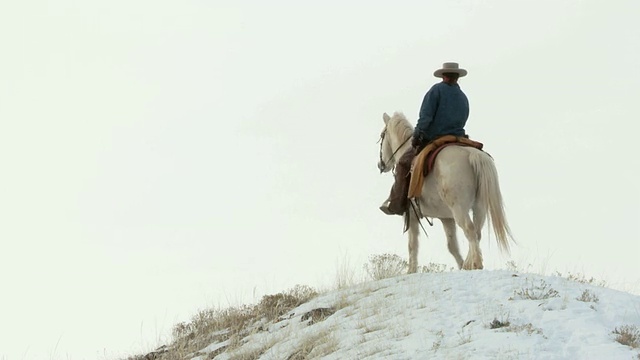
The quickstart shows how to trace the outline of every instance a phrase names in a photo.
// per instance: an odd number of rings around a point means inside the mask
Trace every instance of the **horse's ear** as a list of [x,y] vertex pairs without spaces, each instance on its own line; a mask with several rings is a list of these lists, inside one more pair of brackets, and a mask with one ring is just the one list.
[[390,119],[390,117],[386,112],[384,113],[383,114],[383,119],[386,125]]

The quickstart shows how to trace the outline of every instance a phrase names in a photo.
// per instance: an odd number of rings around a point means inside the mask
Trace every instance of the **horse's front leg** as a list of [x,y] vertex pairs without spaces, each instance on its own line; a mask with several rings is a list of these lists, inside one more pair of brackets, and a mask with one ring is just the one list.
[[408,238],[409,261],[408,272],[409,274],[417,272],[417,261],[419,242],[419,225],[417,216],[410,211],[405,214],[405,217],[409,216]]

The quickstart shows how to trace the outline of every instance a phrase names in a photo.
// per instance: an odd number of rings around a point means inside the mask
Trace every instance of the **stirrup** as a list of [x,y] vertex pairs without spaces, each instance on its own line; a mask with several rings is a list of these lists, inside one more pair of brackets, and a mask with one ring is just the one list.
[[403,213],[398,213],[392,210],[390,206],[391,204],[391,200],[386,200],[379,208],[381,211],[388,215],[396,215],[403,216],[405,213],[405,211],[401,212]]
[[382,212],[388,215],[393,215],[395,214],[391,212],[390,207],[390,200],[386,200],[379,208]]

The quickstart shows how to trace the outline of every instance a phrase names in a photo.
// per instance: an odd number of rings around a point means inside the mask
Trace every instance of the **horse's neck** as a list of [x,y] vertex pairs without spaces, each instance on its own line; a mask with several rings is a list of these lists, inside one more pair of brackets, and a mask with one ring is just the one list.
[[396,135],[393,140],[393,148],[395,152],[394,156],[396,161],[399,161],[400,159],[409,148],[411,146],[411,142],[410,138],[408,139],[402,138],[401,135]]

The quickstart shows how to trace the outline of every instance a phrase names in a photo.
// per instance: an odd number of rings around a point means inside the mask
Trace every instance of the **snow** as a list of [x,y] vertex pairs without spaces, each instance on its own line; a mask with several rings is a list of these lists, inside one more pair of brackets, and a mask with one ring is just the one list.
[[[640,296],[556,276],[547,276],[503,270],[481,270],[402,275],[382,280],[369,282],[323,294],[294,309],[277,321],[247,337],[245,344],[233,351],[217,354],[213,359],[222,360],[241,358],[247,353],[259,354],[258,359],[299,359],[308,358],[331,359],[640,359],[640,350],[618,343],[612,331],[625,325],[640,327]],[[310,324],[308,312],[322,308],[333,308],[335,312]],[[227,344],[212,343],[198,353],[194,360],[208,359],[208,353]],[[492,325],[509,325],[492,329]]]

